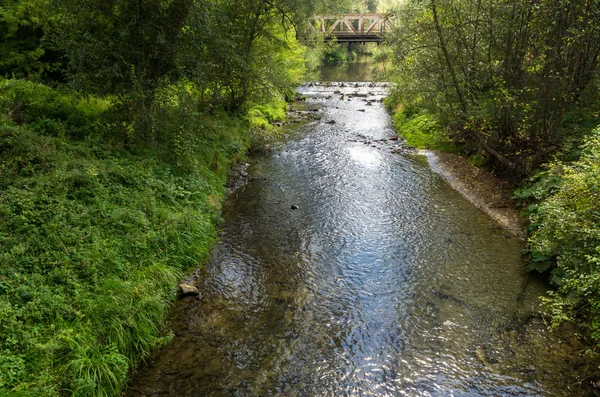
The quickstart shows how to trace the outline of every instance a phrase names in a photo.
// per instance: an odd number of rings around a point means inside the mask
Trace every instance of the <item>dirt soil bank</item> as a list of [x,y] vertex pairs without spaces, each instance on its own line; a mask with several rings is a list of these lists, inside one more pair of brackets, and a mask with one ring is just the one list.
[[455,154],[433,151],[421,151],[427,157],[432,168],[441,175],[456,189],[479,208],[487,213],[509,232],[524,240],[526,236],[524,229],[527,220],[520,216],[512,199],[513,191],[510,185],[487,172],[472,165],[468,159]]

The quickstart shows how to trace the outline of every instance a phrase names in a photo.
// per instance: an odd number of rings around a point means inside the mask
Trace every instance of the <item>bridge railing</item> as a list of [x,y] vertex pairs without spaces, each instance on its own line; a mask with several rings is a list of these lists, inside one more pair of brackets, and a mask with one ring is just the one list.
[[325,34],[327,38],[335,37],[339,39],[369,39],[367,38],[381,39],[384,34],[392,29],[392,20],[393,16],[389,14],[380,14],[372,13],[370,14],[356,14],[334,15],[319,15],[314,17],[311,24],[313,30],[317,33]]

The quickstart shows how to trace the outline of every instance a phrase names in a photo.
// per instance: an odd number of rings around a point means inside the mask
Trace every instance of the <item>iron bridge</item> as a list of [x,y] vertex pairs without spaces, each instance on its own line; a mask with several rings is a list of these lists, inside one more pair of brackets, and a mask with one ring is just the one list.
[[320,15],[315,16],[312,21],[311,26],[315,33],[325,34],[325,41],[337,40],[337,42],[372,42],[381,43],[386,33],[392,31],[393,15],[389,14],[369,13],[371,14]]

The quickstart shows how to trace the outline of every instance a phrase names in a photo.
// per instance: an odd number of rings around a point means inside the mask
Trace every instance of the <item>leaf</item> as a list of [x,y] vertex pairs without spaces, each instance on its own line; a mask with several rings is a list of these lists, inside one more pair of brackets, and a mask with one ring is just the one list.
[[553,265],[551,261],[547,261],[543,262],[531,262],[527,264],[525,268],[529,272],[534,271],[534,270],[540,273],[544,273],[545,272],[553,266],[551,265]]

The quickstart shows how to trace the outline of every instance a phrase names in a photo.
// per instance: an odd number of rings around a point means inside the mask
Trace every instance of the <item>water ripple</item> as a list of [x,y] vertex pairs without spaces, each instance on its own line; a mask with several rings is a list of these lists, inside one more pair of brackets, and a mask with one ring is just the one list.
[[305,106],[323,105],[320,121],[289,128],[290,139],[278,154],[256,159],[250,172],[267,180],[252,183],[230,197],[225,206],[221,239],[198,281],[203,299],[181,301],[174,312],[175,341],[154,358],[153,366],[141,371],[131,395],[338,396],[464,396],[571,395],[564,385],[574,378],[567,361],[549,352],[546,346],[566,346],[544,330],[537,314],[536,297],[544,288],[532,281],[525,299],[517,302],[525,276],[520,259],[521,242],[504,235],[493,222],[432,172],[423,156],[391,154],[391,120],[379,101],[386,91],[383,87],[326,86],[312,85],[302,91],[309,99]]

